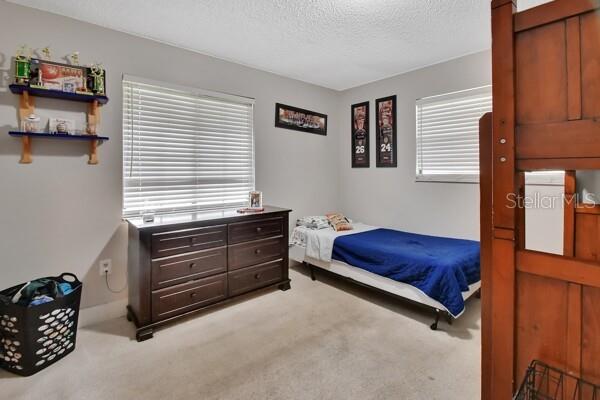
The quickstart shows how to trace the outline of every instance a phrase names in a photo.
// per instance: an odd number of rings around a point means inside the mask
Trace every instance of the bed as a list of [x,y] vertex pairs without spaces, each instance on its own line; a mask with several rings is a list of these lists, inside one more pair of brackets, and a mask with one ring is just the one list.
[[309,267],[312,279],[316,280],[315,270],[323,270],[350,281],[394,297],[426,307],[434,311],[435,319],[430,328],[437,331],[440,319],[444,318],[450,323],[464,313],[466,300],[480,292],[479,263],[479,246],[478,242],[416,234],[355,223],[352,230],[337,232],[331,228],[319,229],[312,229],[302,226],[297,226],[291,234],[290,258]]

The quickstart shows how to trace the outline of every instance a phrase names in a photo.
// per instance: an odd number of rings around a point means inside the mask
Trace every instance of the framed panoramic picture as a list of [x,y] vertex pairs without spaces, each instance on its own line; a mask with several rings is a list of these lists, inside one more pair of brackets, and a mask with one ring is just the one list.
[[327,115],[278,103],[276,103],[275,118],[275,126],[281,128],[294,130],[317,134],[323,135],[327,135]]
[[369,102],[364,102],[362,103],[351,105],[351,131],[352,137],[351,141],[352,147],[352,168],[367,168],[370,166],[369,149]]
[[32,59],[31,64],[31,72],[33,76],[33,85],[47,89],[73,93],[82,91],[86,91],[87,68],[82,66],[68,65],[45,60]]
[[396,104],[396,95],[384,98],[376,99],[376,123],[377,127],[376,136],[377,156],[376,167],[397,167],[397,159]]

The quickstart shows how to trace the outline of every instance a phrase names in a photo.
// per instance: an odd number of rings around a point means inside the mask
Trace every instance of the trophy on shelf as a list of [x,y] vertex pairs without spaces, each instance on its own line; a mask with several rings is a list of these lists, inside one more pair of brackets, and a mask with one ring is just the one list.
[[[47,87],[44,83],[44,79],[47,79],[44,72],[43,64],[50,65],[43,62],[46,61],[50,62],[51,58],[51,51],[49,45],[40,50],[42,55],[42,59],[33,58],[31,64],[32,68],[33,76],[30,86],[34,88],[43,89],[52,89],[57,90],[57,87]],[[52,66],[51,70],[53,74],[57,73],[57,69]]]
[[103,69],[101,64],[97,63],[93,64],[89,67],[90,74],[92,79],[91,86],[92,91],[97,95],[105,95],[105,70]]
[[41,52],[43,55],[43,60],[50,61],[51,59],[51,51],[49,46],[45,46],[41,51]]
[[31,68],[32,50],[25,45],[22,45],[17,51],[15,58],[15,83],[25,85],[29,83]]
[[21,122],[21,129],[23,132],[32,133],[40,132],[41,131],[40,126],[40,117],[32,113],[23,120]]
[[80,52],[76,51],[67,56],[71,63],[71,65],[79,66],[79,53]]
[[93,95],[92,90],[88,86],[88,76],[90,72],[90,68],[86,67],[80,66],[80,51],[75,51],[70,54],[66,56],[70,63],[74,67],[83,69],[84,73],[82,82],[77,82],[75,89],[75,93],[80,94],[89,95]]

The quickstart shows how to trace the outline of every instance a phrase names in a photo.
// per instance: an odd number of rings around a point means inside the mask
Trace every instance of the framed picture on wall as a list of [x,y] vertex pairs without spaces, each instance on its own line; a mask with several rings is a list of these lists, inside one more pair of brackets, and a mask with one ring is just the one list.
[[317,134],[323,135],[327,135],[327,115],[307,110],[278,103],[276,103],[275,118],[275,126],[281,128],[294,130]]
[[367,168],[370,166],[369,147],[369,102],[363,102],[351,106],[351,131],[352,137],[351,141],[352,147],[352,168]]
[[397,167],[397,158],[396,105],[396,95],[376,100],[376,140],[377,152],[376,167]]
[[81,66],[69,65],[45,60],[35,59],[31,59],[31,72],[33,77],[32,85],[42,88],[47,89],[73,93],[80,91],[86,91],[86,87],[87,71],[86,67]]

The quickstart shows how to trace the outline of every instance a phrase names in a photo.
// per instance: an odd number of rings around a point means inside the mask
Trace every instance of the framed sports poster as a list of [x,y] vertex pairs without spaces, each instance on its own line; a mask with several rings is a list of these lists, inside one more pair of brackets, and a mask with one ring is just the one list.
[[397,167],[397,152],[396,113],[396,95],[384,98],[376,99],[376,124],[377,126],[376,137],[377,152],[376,167]]
[[34,77],[32,81],[33,86],[37,86],[46,89],[72,93],[81,92],[86,92],[87,68],[82,66],[70,65],[44,60],[35,59],[31,59],[31,72]]
[[364,102],[362,103],[351,105],[352,145],[352,168],[367,168],[370,166],[369,147],[369,102]]
[[278,103],[276,103],[275,118],[275,126],[281,128],[294,130],[323,135],[327,135],[327,115],[320,113],[286,105]]

